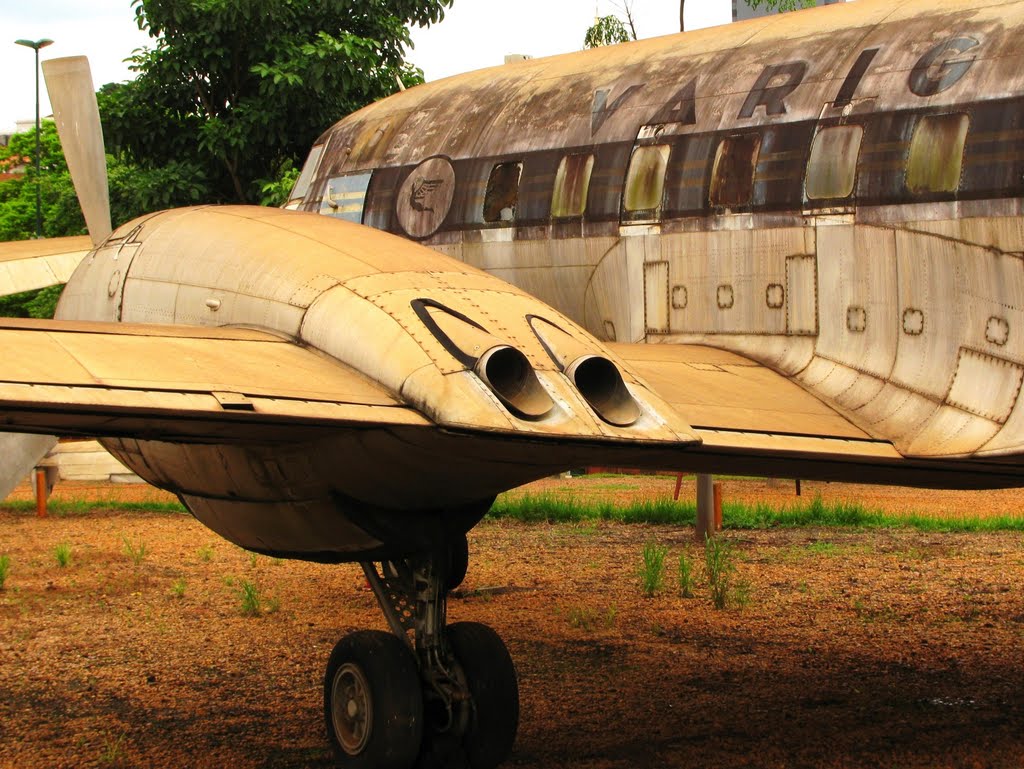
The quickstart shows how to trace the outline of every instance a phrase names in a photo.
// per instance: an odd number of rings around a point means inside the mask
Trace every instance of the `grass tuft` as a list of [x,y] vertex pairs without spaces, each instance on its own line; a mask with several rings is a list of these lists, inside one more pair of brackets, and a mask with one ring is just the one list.
[[136,567],[140,566],[145,559],[147,554],[147,549],[145,543],[140,540],[134,544],[126,535],[122,533],[123,549],[124,554],[128,556]]
[[260,616],[266,613],[272,613],[277,611],[279,607],[278,599],[266,597],[257,583],[247,579],[243,579],[237,582],[235,589],[240,601],[240,608],[243,615],[248,616]]
[[60,568],[65,568],[71,563],[71,547],[69,543],[63,542],[55,546],[53,550],[54,557],[57,563]]
[[662,588],[664,580],[665,560],[669,549],[654,542],[649,542],[644,545],[642,553],[639,575],[643,594],[648,597],[654,597]]
[[694,565],[692,559],[685,552],[681,552],[679,557],[678,568],[678,578],[680,594],[682,598],[692,598],[695,594],[695,586]]
[[6,555],[0,555],[0,590],[4,589],[4,586],[10,570],[10,557]]
[[711,537],[706,539],[705,548],[705,565],[713,606],[721,611],[731,605],[742,607],[750,602],[750,584],[736,577],[736,568],[733,558],[732,544],[721,537]]
[[183,598],[186,590],[186,581],[182,578],[178,578],[172,585],[171,592],[174,597],[179,599]]

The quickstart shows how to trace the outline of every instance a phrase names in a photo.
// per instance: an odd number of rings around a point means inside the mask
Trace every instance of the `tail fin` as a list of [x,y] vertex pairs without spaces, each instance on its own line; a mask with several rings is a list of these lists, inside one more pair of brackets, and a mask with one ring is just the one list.
[[39,461],[57,442],[56,437],[43,435],[0,433],[0,500],[4,499],[31,471]]

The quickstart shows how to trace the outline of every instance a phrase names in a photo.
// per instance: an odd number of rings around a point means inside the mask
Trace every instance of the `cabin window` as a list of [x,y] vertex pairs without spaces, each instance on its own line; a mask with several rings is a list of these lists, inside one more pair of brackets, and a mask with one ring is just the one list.
[[493,167],[489,177],[485,193],[483,212],[483,218],[485,222],[508,222],[514,220],[517,206],[522,163],[518,162],[499,163]]
[[844,198],[848,197],[852,194],[856,177],[857,164],[864,128],[858,124],[824,128],[817,133],[813,140],[806,172],[805,188],[806,198],[810,200]]
[[760,135],[754,134],[725,137],[718,146],[715,157],[709,193],[709,201],[712,206],[725,207],[736,207],[750,204],[752,197],[754,172],[757,165],[761,140]]
[[625,211],[634,214],[641,212],[648,214],[654,219],[661,206],[667,165],[670,152],[669,145],[646,145],[637,147],[633,151],[627,173],[623,203]]
[[288,199],[288,208],[295,208],[302,202],[318,169],[325,144],[313,145],[299,176],[294,185]]
[[556,173],[551,205],[551,217],[558,218],[579,217],[583,215],[586,205],[589,186],[594,164],[594,156],[590,154],[573,154],[562,158]]
[[336,177],[329,179],[320,206],[320,214],[361,224],[365,205],[367,189],[373,172],[361,172]]
[[907,166],[906,181],[907,188],[914,193],[928,193],[953,192],[957,190],[960,180],[965,142],[970,119],[964,112],[938,115],[926,115],[918,123],[911,142]]

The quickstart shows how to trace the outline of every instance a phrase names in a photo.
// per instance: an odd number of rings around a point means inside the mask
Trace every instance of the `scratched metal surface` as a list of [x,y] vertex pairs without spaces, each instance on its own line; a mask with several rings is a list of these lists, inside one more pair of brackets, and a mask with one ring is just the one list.
[[[1024,2],[861,1],[470,73],[409,90],[343,119],[319,140],[325,148],[302,206],[313,210],[329,179],[371,171],[362,221],[423,242],[515,284],[565,313],[600,338],[621,342],[702,343],[741,353],[790,377],[872,436],[891,441],[904,454],[948,457],[1024,451],[1024,405],[1019,397],[1024,371],[1021,197],[1024,191],[1024,53],[1019,46]],[[521,163],[521,179],[511,219],[487,221],[489,183],[496,166]],[[573,154],[592,158],[584,210],[564,216],[564,160]],[[836,153],[817,156],[810,197],[804,180],[817,136]],[[432,209],[425,227],[415,206]]]

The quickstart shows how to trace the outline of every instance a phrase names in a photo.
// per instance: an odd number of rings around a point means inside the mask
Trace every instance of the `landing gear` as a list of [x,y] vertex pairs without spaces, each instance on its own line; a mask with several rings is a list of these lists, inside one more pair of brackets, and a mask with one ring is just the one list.
[[324,682],[324,709],[328,732],[340,765],[349,769],[409,769],[418,754],[423,732],[423,703],[416,661],[408,646],[392,634],[379,631],[361,631],[348,635],[337,643],[329,659]]
[[446,624],[447,595],[464,577],[469,553],[463,536],[444,549],[403,560],[361,564],[393,633],[361,631],[342,638],[332,653],[325,678],[325,721],[340,766],[350,769],[409,769],[413,766],[466,766],[470,769],[494,769],[510,755],[518,724],[519,704],[516,672],[506,646],[492,629],[476,622]]

